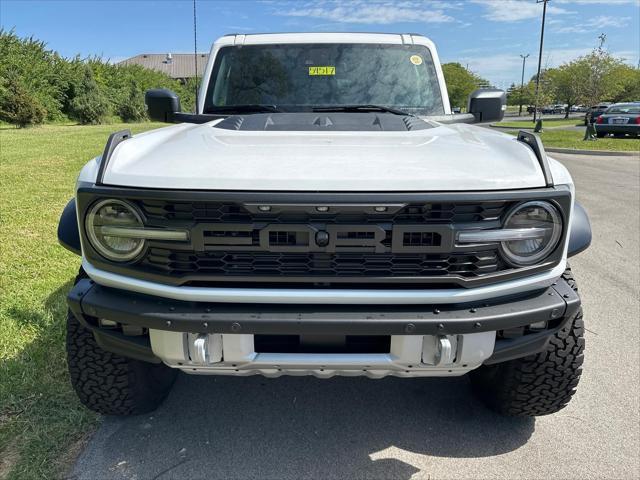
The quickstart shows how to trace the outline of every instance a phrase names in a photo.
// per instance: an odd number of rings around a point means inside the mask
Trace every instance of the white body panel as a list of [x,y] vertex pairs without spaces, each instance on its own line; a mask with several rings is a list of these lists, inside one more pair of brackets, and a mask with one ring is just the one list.
[[518,189],[544,186],[544,178],[539,164],[531,149],[511,136],[479,127],[461,124],[407,132],[327,132],[241,131],[218,129],[213,122],[201,125],[181,124],[135,136],[121,143],[115,150],[105,171],[104,184],[144,188],[263,191],[463,191]]

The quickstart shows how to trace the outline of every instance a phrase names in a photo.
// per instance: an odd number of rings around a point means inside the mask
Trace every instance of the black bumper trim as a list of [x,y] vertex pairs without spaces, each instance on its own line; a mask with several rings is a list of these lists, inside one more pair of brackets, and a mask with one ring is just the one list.
[[578,295],[561,279],[556,285],[523,297],[498,299],[489,302],[454,305],[419,306],[371,306],[229,304],[179,301],[140,294],[100,286],[89,280],[80,280],[67,297],[71,310],[85,324],[95,324],[95,318],[111,319],[122,323],[160,330],[200,333],[288,334],[414,335],[459,334],[492,331],[518,327],[545,320],[557,320],[564,317],[570,317],[577,311],[580,301]]

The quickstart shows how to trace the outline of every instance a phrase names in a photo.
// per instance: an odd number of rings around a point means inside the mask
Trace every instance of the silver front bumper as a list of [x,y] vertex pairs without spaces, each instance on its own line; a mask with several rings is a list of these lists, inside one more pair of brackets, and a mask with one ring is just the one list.
[[194,374],[215,374],[244,376],[258,374],[270,377],[285,375],[313,375],[320,378],[327,378],[335,375],[348,376],[367,376],[371,378],[380,378],[390,375],[403,377],[460,376],[478,367],[494,352],[495,335],[494,331],[457,335],[392,335],[390,353],[370,354],[329,353],[325,354],[291,353],[255,353],[253,334],[197,334],[150,329],[150,336],[153,353],[169,366]]

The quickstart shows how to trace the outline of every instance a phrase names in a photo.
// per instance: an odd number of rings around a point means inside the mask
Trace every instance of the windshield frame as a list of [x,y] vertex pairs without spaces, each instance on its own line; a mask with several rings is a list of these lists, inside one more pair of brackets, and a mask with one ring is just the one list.
[[[365,41],[350,42],[346,41],[323,42],[297,41],[296,42],[268,43],[252,43],[241,45],[226,43],[219,45],[214,44],[212,51],[212,61],[207,67],[207,71],[202,80],[198,102],[202,113],[221,107],[213,104],[214,91],[216,87],[216,80],[224,57],[221,53],[225,50],[229,49],[276,46],[283,47],[296,47],[324,45],[337,45],[364,46],[372,48],[378,45],[386,48],[390,47],[401,48],[404,44],[388,43],[376,43]],[[420,111],[409,110],[408,114],[423,117],[438,117],[451,114],[450,107],[442,70],[436,50],[432,48],[430,40],[417,38],[426,42],[416,41],[411,46],[425,50],[426,58],[431,62],[433,70],[433,80],[434,92],[438,94],[434,96],[434,104],[439,104],[440,110],[436,113],[424,113],[424,110]],[[276,104],[278,110],[285,113],[306,112],[313,112],[315,108],[341,107],[341,104],[312,104],[308,105],[286,104]],[[399,110],[404,107],[397,105],[380,104],[380,106],[393,108]],[[371,105],[369,102],[361,105]]]

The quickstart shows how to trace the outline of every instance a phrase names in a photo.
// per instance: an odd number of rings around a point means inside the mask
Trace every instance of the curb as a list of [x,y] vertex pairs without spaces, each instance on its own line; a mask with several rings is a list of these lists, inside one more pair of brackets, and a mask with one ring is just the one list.
[[635,157],[640,156],[640,152],[626,151],[619,151],[597,150],[581,150],[565,148],[545,147],[545,152],[558,153],[562,153],[583,155],[602,156],[622,156]]

